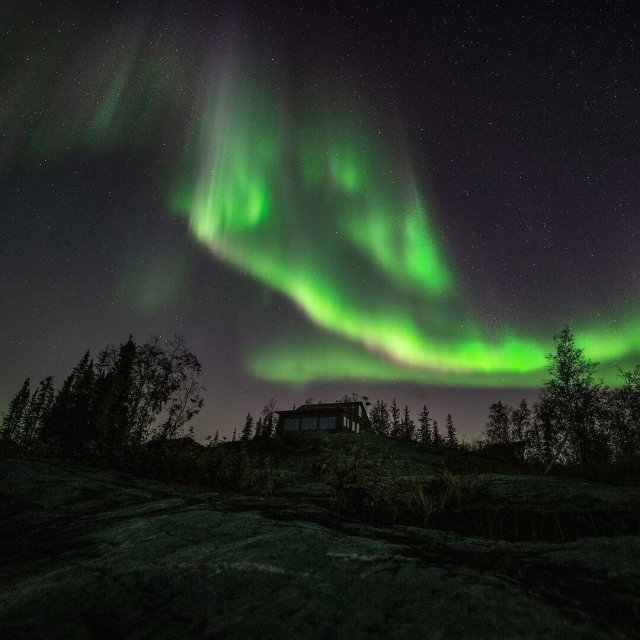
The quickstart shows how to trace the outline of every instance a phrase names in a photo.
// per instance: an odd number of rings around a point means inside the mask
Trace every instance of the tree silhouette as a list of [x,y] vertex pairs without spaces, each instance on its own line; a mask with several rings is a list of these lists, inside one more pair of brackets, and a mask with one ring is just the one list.
[[99,449],[109,458],[126,445],[131,444],[141,444],[144,436],[144,426],[137,421],[131,407],[137,407],[139,402],[140,385],[134,386],[134,366],[136,366],[136,346],[131,335],[127,342],[121,345],[117,351],[111,348],[99,356],[101,370],[96,385],[96,429]]
[[446,438],[445,443],[447,447],[454,448],[458,446],[458,442],[455,428],[453,422],[451,414],[449,412],[446,419]]
[[48,415],[43,416],[42,435],[43,440],[54,447],[63,455],[74,455],[80,452],[95,436],[95,417],[94,408],[96,379],[93,361],[88,350],[64,382],[62,387],[55,397]]
[[431,420],[429,414],[429,409],[424,404],[422,410],[419,416],[419,437],[420,441],[424,444],[432,444],[431,426]]
[[487,420],[485,433],[489,442],[492,443],[509,444],[511,440],[510,433],[511,408],[499,401],[490,406],[488,420]]
[[437,446],[442,446],[443,440],[439,430],[437,421],[434,419],[432,423],[433,444]]
[[628,371],[619,370],[622,381],[621,388],[608,391],[604,396],[604,408],[612,451],[618,459],[640,454],[640,365]]
[[394,397],[392,403],[390,407],[390,434],[392,438],[399,439],[401,436],[401,429],[400,410],[398,406],[395,398]]
[[262,436],[263,430],[263,422],[262,417],[259,417],[255,425],[255,430],[253,438],[255,440],[260,440]]
[[165,351],[165,361],[166,379],[164,383],[164,392],[158,389],[162,408],[167,412],[166,419],[157,426],[154,431],[154,437],[166,439],[181,433],[184,425],[200,412],[204,402],[202,395],[203,388],[200,382],[202,368],[198,358],[186,348],[183,338],[176,335],[172,340],[168,342]]
[[17,394],[10,402],[7,412],[2,421],[1,429],[2,439],[19,443],[23,435],[25,414],[29,403],[30,395],[30,379],[26,378]]
[[53,403],[54,395],[53,381],[51,375],[39,382],[30,399],[24,415],[23,424],[22,444],[28,452],[34,441],[38,438],[41,432],[44,418],[49,414]]
[[406,440],[413,440],[415,436],[415,424],[412,418],[411,418],[408,406],[405,406],[402,420],[400,429],[401,437]]
[[522,399],[518,407],[518,408],[511,410],[511,426],[510,431],[512,440],[519,441],[523,440],[527,431],[529,430],[531,417],[531,412],[525,399]]
[[251,439],[254,425],[254,419],[249,412],[246,417],[244,425],[241,434],[241,441],[246,442]]
[[277,401],[273,398],[271,398],[264,407],[262,411],[262,427],[260,437],[263,439],[272,439],[275,426],[275,415],[277,411]]
[[389,411],[386,402],[382,400],[377,400],[371,411],[371,417],[372,427],[375,433],[379,435],[389,435],[390,428]]
[[576,346],[571,330],[567,326],[554,337],[554,351],[547,356],[549,379],[545,382],[541,396],[544,402],[551,404],[555,410],[556,428],[563,436],[547,468],[547,474],[568,443],[572,444],[579,464],[583,466],[589,427],[588,421],[593,414],[601,388],[594,378],[597,364],[585,358],[583,350]]

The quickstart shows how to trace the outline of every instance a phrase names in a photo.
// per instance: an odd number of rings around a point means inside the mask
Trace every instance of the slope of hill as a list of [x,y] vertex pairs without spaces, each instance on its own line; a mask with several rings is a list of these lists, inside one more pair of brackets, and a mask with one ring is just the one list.
[[[202,491],[123,474],[50,462],[1,459],[0,578],[0,629],[4,638],[350,638],[625,638],[635,637],[640,619],[640,537],[633,535],[579,537],[566,542],[509,542],[405,525],[375,526],[336,513],[315,474],[319,455],[304,451],[280,457],[278,483],[273,493],[246,495],[232,492]],[[607,505],[614,501],[631,509],[638,504],[638,491],[556,478],[531,495],[532,481],[522,477],[494,476],[496,495],[549,504],[570,490],[587,505],[594,498]],[[409,475],[417,476],[425,459],[417,455]],[[396,464],[404,464],[402,455],[393,457]]]

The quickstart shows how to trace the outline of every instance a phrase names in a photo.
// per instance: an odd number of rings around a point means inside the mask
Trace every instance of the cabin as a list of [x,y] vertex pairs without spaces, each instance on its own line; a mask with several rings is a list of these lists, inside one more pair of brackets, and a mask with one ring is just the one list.
[[287,432],[296,431],[306,431],[317,430],[331,432],[351,432],[358,433],[372,430],[372,426],[363,403],[359,401],[341,402],[314,404],[305,404],[291,410],[278,411],[279,416],[276,434],[280,436]]

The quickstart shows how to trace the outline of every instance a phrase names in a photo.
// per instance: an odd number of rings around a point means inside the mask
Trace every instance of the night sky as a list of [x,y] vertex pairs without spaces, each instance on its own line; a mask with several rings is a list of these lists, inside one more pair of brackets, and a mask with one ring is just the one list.
[[410,405],[415,415],[424,402],[441,424],[450,411],[460,433],[472,438],[483,428],[490,402],[534,399],[555,334],[568,323],[588,356],[601,363],[601,376],[613,384],[617,367],[640,363],[640,127],[640,10],[636,2],[303,3],[283,9],[267,2],[2,2],[0,16],[0,407],[4,407],[28,374],[34,381],[53,373],[58,385],[85,351],[152,335],[182,334],[203,364],[207,404],[195,423],[198,438],[217,430],[226,436],[273,396],[282,409],[310,398],[329,401],[351,392]]

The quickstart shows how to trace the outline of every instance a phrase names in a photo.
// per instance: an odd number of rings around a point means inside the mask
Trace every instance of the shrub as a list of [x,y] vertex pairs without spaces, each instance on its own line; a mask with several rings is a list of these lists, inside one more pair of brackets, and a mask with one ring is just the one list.
[[423,526],[427,527],[432,514],[444,512],[448,509],[459,507],[475,502],[488,495],[490,480],[487,475],[454,475],[449,470],[445,470],[426,483],[413,483],[411,487],[408,501],[409,509],[421,513]]
[[341,513],[347,513],[365,518],[385,504],[389,503],[389,493],[390,485],[384,466],[384,459],[373,459],[368,456],[362,440],[358,439],[354,442],[345,440],[342,446],[327,450],[322,468],[325,477],[332,491],[331,501],[334,508]]

